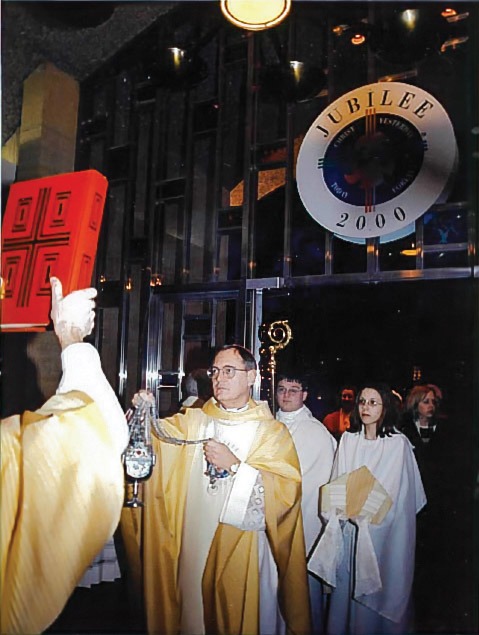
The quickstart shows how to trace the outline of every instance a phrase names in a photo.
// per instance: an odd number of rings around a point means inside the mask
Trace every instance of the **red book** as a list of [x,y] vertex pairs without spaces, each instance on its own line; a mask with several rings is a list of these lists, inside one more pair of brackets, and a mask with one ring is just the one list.
[[91,286],[91,282],[108,183],[106,177],[94,170],[86,170],[15,183],[11,186],[2,225],[2,274],[4,285],[4,297],[1,303],[1,326],[4,331],[44,331],[50,322],[51,290],[49,279],[53,275],[61,279],[64,295],[74,290]]

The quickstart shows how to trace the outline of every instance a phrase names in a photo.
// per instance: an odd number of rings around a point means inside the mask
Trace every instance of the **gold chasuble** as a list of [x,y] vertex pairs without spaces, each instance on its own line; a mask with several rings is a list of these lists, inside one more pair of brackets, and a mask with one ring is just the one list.
[[29,635],[42,632],[56,619],[87,567],[113,533],[118,523],[122,505],[124,476],[117,445],[112,438],[96,404],[83,392],[71,392],[53,397],[39,410],[9,417],[1,422],[1,634]]
[[[266,534],[278,572],[278,600],[288,635],[307,635],[311,632],[307,575],[301,509],[301,476],[297,455],[290,433],[284,425],[274,419],[267,404],[250,401],[246,410],[232,412],[223,410],[211,399],[200,409],[189,409],[184,413],[160,421],[163,432],[177,439],[189,440],[202,439],[209,422],[219,420],[227,423],[258,422],[258,427],[245,462],[260,472],[264,488]],[[188,597],[181,597],[179,570],[187,494],[193,459],[198,460],[198,445],[174,445],[154,437],[153,441],[158,460],[151,479],[144,484],[144,508],[123,509],[121,524],[132,578],[143,595],[149,634],[154,635],[177,635],[181,630],[182,610],[188,611]],[[257,635],[259,631],[259,587],[258,532],[244,530],[219,521],[209,550],[202,580],[204,631],[207,635]]]

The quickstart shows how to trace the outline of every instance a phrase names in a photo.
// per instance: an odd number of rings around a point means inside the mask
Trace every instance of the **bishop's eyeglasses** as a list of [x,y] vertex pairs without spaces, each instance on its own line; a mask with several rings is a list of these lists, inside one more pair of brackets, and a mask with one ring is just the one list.
[[211,379],[219,377],[220,374],[223,374],[226,378],[233,379],[237,371],[242,372],[248,372],[248,369],[242,369],[234,367],[235,366],[226,365],[221,368],[214,366],[211,367],[207,370],[207,374]]

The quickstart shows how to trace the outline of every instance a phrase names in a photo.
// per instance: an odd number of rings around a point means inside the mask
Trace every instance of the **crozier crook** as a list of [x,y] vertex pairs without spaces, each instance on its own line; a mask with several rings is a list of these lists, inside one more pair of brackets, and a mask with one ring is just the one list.
[[276,412],[275,393],[276,360],[275,356],[278,350],[285,348],[288,345],[292,338],[292,331],[287,320],[273,321],[268,328],[267,335],[272,343],[268,348],[270,355],[269,367],[271,376],[272,413],[274,417]]

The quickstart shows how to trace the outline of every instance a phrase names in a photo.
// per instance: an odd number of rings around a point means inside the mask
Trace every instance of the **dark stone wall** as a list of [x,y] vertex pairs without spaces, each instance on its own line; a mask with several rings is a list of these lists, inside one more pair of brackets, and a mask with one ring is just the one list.
[[[122,47],[149,27],[161,16],[177,4],[173,2],[125,2],[111,3],[113,10],[110,17],[97,26],[84,26],[88,23],[86,13],[87,7],[93,3],[86,2],[2,2],[2,144],[8,140],[20,124],[23,80],[42,62],[49,61],[79,81],[83,80],[118,52]],[[84,19],[78,12],[78,25],[65,21],[65,5],[72,5],[85,5]]]

